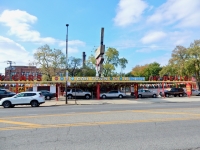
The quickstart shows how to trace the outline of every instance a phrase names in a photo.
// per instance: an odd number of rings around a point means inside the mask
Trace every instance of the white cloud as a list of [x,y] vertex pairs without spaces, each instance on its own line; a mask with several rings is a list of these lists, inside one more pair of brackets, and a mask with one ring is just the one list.
[[147,3],[146,3],[142,0],[120,0],[119,4],[118,5],[116,17],[114,19],[115,24],[118,26],[126,26],[136,22],[139,21],[140,18],[145,9],[148,7]]
[[159,23],[164,22],[162,23],[169,24],[174,24],[178,27],[192,27],[199,26],[200,24],[199,17],[200,19],[200,10],[199,12],[200,5],[200,1],[198,0],[168,0],[167,2],[162,5],[158,8],[157,9],[153,15],[149,17],[148,22]]
[[[77,40],[70,40],[72,41],[68,41],[68,45],[71,46],[78,46],[76,45],[81,46],[85,46],[85,43],[83,41]],[[63,47],[66,46],[66,41],[59,41],[59,46]]]
[[187,31],[181,31],[183,32],[177,31],[173,31],[175,32],[170,32],[169,35],[169,39],[167,40],[170,40],[174,47],[178,45],[188,46],[191,41],[192,43],[192,40],[191,39],[195,37],[191,37],[192,33]]
[[[2,23],[6,26],[9,27],[9,32],[8,30],[9,35],[14,35],[20,39],[20,40],[25,41],[31,42],[39,44],[57,44],[62,48],[60,49],[64,49],[66,44],[66,41],[62,41],[51,37],[41,37],[40,33],[38,31],[34,30],[32,30],[32,24],[36,23],[37,19],[37,17],[30,14],[25,11],[17,10],[4,10],[0,16],[0,23]],[[85,45],[85,43],[79,40],[71,40],[73,41],[69,41],[69,53],[73,53],[78,51],[79,47],[84,47]]]
[[164,38],[166,37],[166,33],[165,33],[161,31],[153,31],[155,32],[150,32],[145,35],[141,40],[143,44],[146,44],[155,42],[159,41]]
[[[70,40],[72,41],[68,41],[68,52],[71,53],[78,53],[79,51],[79,47],[84,47],[86,45],[85,42],[83,42],[79,40]],[[65,47],[63,48],[62,49],[62,50],[65,54],[66,50],[66,41],[59,41],[59,46],[61,47]]]
[[0,64],[1,62],[0,69],[0,73],[5,73],[5,68],[9,65],[5,62],[9,60],[15,62],[14,66],[15,65],[28,65],[28,61],[33,59],[31,55],[26,51],[24,47],[19,44],[8,38],[7,38],[0,36]]
[[17,10],[4,10],[0,16],[0,22],[9,27],[10,28],[8,33],[11,35],[14,35],[21,39],[23,41],[29,41],[39,43],[43,43],[52,44],[56,42],[56,41],[54,38],[48,37],[43,38],[41,37],[39,32],[31,29],[31,25],[29,24],[33,24],[37,21],[37,17],[34,16],[29,14],[25,11]]

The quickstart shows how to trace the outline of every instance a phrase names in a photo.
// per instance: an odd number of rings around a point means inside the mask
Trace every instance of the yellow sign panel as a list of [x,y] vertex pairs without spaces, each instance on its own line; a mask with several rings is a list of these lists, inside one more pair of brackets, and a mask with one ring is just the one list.
[[[112,81],[110,82],[119,81],[143,81],[146,79],[143,77],[68,77],[68,81],[70,82],[74,82],[89,81]],[[66,77],[62,77],[57,76],[53,77],[52,76],[52,81],[66,81]]]

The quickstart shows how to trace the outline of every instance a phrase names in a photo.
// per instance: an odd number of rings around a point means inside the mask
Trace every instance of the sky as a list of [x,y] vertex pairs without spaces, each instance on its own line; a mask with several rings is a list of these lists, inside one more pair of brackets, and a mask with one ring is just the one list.
[[7,66],[7,61],[13,61],[15,65],[27,65],[34,60],[33,55],[39,47],[48,44],[53,49],[60,49],[66,54],[66,39],[67,29],[66,24],[69,24],[68,31],[68,57],[82,58],[82,53],[86,52],[86,60],[91,54],[95,54],[95,50],[100,44],[100,33],[102,26],[104,29],[104,43],[106,48],[111,47],[116,48],[119,52],[119,58],[125,57],[129,62],[123,72],[128,73],[137,65],[143,65],[154,62],[158,62],[163,66],[167,64],[173,50],[178,45],[189,47],[190,43],[200,39],[200,0],[55,0],[50,1],[48,0],[39,1],[27,0],[0,0],[0,73],[4,74]]

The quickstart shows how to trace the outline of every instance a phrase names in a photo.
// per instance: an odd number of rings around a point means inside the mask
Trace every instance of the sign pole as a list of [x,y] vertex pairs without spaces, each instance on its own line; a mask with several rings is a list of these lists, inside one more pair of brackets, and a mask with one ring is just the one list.
[[66,97],[65,101],[66,99],[66,104],[68,104],[67,90],[68,82],[68,28],[69,24],[66,24],[67,29],[66,38],[66,86],[65,91],[66,95],[65,99]]

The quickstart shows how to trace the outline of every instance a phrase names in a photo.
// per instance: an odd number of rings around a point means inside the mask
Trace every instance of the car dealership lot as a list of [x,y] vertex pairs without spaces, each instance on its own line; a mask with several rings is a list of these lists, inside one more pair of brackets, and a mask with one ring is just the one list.
[[[182,97],[167,97],[147,98],[139,98],[135,99],[134,97],[129,97],[131,96],[124,98],[120,99],[118,98],[100,99],[99,100],[94,98],[92,99],[68,99],[68,103],[66,105],[65,97],[60,97],[57,102],[57,100],[53,100],[47,101],[43,104],[40,105],[41,109],[44,107],[64,106],[71,105],[97,105],[116,104],[126,104],[130,105],[135,104],[145,104],[164,103],[185,103],[196,102],[200,102],[200,96]],[[31,109],[31,106],[27,105],[20,105],[18,106],[14,106],[17,108],[26,107]],[[4,108],[2,107],[0,107],[0,108]]]

